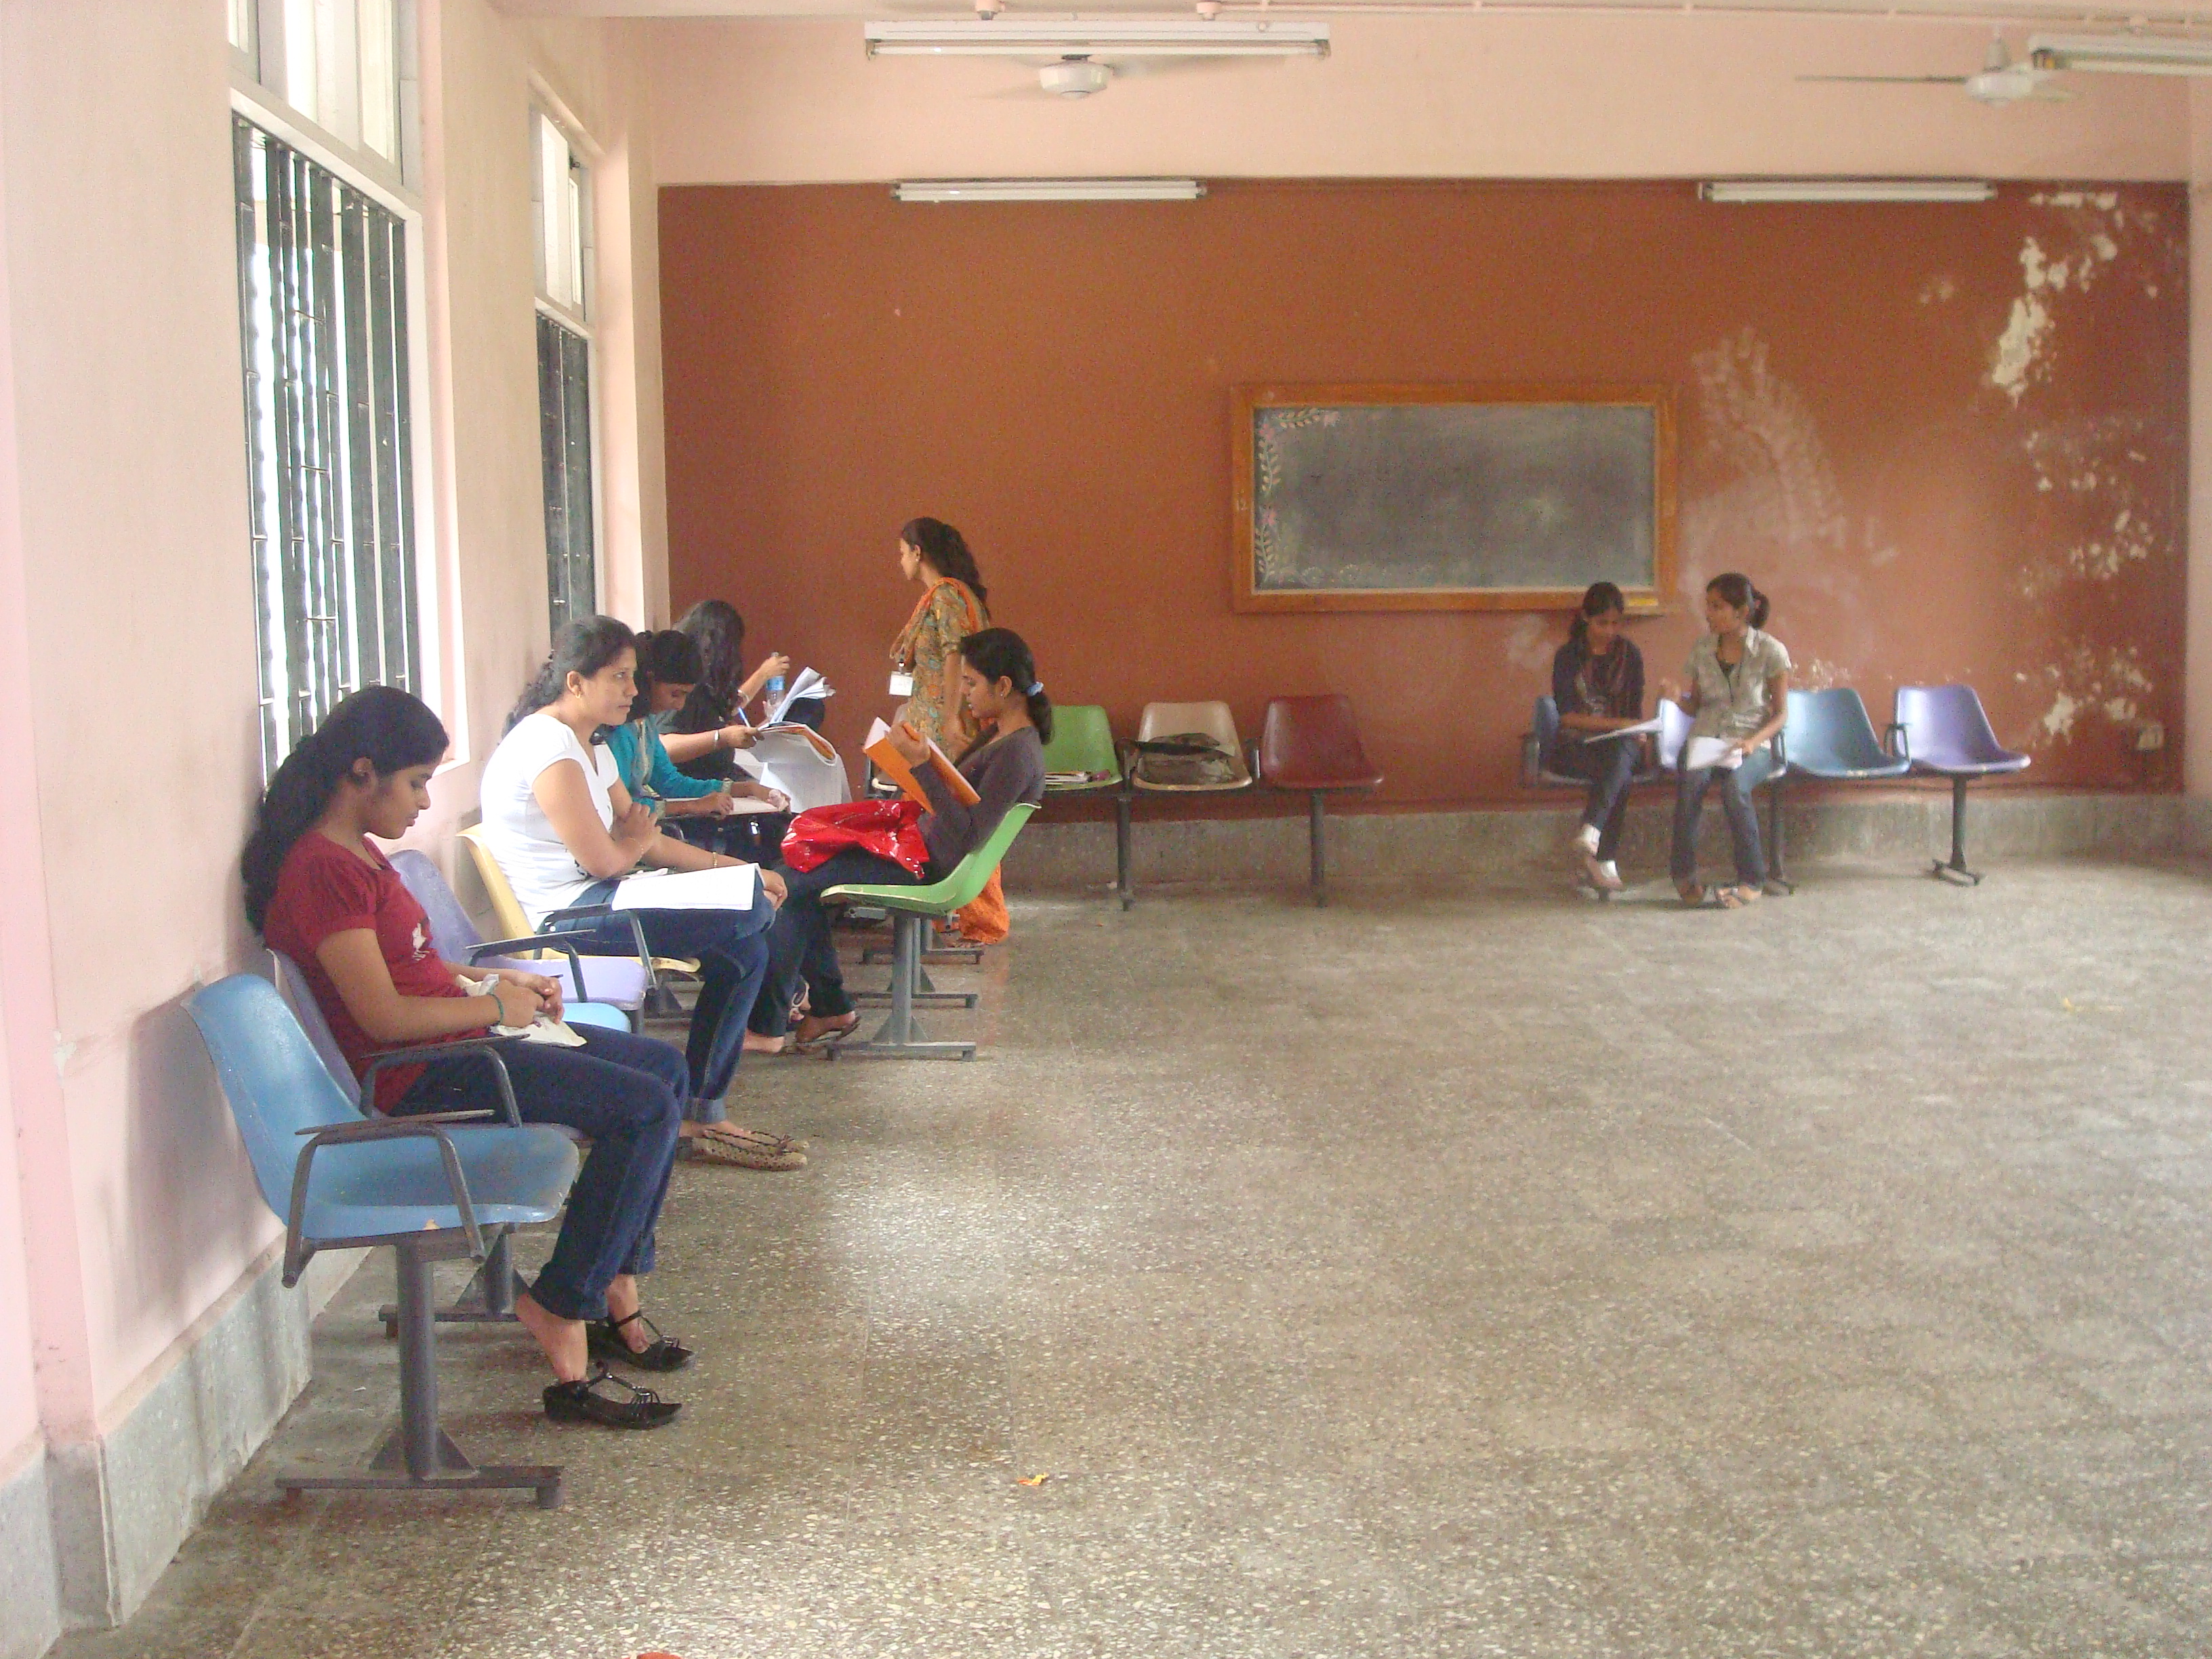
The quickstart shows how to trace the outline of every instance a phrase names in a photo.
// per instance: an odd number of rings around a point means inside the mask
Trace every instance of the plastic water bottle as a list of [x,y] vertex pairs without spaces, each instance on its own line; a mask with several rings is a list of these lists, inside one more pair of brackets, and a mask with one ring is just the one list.
[[775,718],[780,702],[785,690],[786,681],[783,674],[772,675],[765,684],[764,694],[768,712],[771,720]]

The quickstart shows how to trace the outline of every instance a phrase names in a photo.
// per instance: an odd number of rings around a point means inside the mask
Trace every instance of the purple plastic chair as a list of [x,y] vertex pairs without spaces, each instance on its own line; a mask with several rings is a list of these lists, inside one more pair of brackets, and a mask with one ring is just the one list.
[[2030,756],[2004,749],[1997,741],[1978,695],[1970,685],[1955,684],[1935,686],[1900,686],[1896,693],[1895,722],[1905,729],[1915,772],[1949,777],[1953,790],[1952,853],[1949,861],[1935,860],[1931,872],[1935,877],[1978,884],[1983,876],[1967,868],[1965,852],[1965,826],[1967,784],[1972,777],[2021,771],[2030,764]]

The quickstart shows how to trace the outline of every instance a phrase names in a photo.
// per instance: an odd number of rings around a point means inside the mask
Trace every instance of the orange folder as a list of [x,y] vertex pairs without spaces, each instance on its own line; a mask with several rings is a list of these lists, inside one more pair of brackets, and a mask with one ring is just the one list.
[[[909,763],[890,742],[890,728],[878,720],[871,730],[864,750],[882,774],[896,781],[908,798],[927,809],[932,805]],[[959,801],[970,806],[978,803],[981,796],[933,740],[928,763]],[[910,738],[920,735],[908,723],[902,722],[902,728]]]

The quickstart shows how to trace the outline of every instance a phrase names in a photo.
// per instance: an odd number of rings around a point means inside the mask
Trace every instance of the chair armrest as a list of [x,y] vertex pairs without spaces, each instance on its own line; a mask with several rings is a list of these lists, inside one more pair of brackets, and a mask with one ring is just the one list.
[[1522,734],[1521,739],[1521,781],[1523,787],[1534,789],[1540,786],[1541,745],[1536,732],[1529,731]]
[[576,1001],[588,1000],[580,969],[580,953],[574,945],[538,935],[523,938],[483,942],[469,948],[468,959],[472,965],[487,956],[501,955],[523,949],[552,949],[565,956],[568,962]]
[[1771,740],[1777,764],[1775,776],[1777,780],[1787,770],[1789,763],[1787,756],[1786,731],[1778,731]]
[[319,1144],[338,1144],[392,1138],[406,1133],[407,1126],[471,1121],[496,1117],[496,1109],[484,1108],[437,1113],[414,1114],[401,1117],[376,1117],[332,1124],[309,1126],[295,1130],[295,1135],[314,1137]]
[[1256,739],[1249,739],[1246,744],[1246,757],[1249,775],[1253,783],[1258,785],[1264,781],[1260,758],[1260,746]]
[[1904,723],[1893,720],[1885,730],[1885,746],[1894,757],[1911,762],[1909,732]]
[[[635,954],[644,972],[647,994],[658,989],[657,975],[640,917],[635,911],[616,911],[610,903],[565,908],[548,913],[541,925],[539,937],[544,936],[557,921],[597,918],[602,927],[626,921],[631,934]],[[562,930],[592,933],[601,931],[598,927],[580,930]]]
[[522,1127],[508,1070],[495,1045],[505,1039],[478,1037],[443,1043],[425,1044],[380,1053],[370,1062],[361,1079],[366,1110],[374,1110],[375,1081],[378,1072],[386,1066],[481,1054],[492,1066],[507,1121],[511,1127]]
[[426,1137],[437,1141],[448,1186],[458,1210],[471,1259],[480,1263],[486,1258],[486,1249],[463,1170],[445,1121],[459,1115],[439,1114],[416,1119],[392,1119],[323,1127],[308,1139],[297,1158],[286,1221],[287,1235],[283,1283],[288,1289],[295,1285],[315,1251],[302,1237],[305,1206],[314,1155],[325,1145]]

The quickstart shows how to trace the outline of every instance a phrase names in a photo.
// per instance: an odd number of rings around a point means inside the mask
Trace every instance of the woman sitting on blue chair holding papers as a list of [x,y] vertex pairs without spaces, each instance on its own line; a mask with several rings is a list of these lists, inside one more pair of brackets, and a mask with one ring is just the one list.
[[[357,1075],[381,1052],[489,1036],[493,1027],[525,1029],[562,1007],[559,982],[523,969],[476,969],[442,961],[430,945],[427,915],[374,841],[403,837],[428,804],[428,779],[449,746],[443,724],[421,701],[398,689],[371,685],[346,698],[293,750],[270,780],[242,861],[246,915],[270,947],[295,963],[339,1048]],[[661,1336],[641,1312],[638,1279],[653,1267],[653,1232],[677,1147],[684,1066],[665,1043],[589,1025],[574,1030],[578,1047],[511,1036],[496,1046],[523,1120],[574,1128],[591,1141],[550,1260],[515,1310],[550,1359],[557,1381],[543,1392],[548,1418],[623,1428],[657,1428],[680,1408],[588,1365],[594,1356],[655,1371],[678,1370],[692,1357],[684,1345]],[[398,1115],[498,1107],[501,1097],[485,1061],[459,1057],[380,1070],[371,1108]]]
[[[636,696],[635,635],[617,619],[598,617],[563,626],[545,663],[509,716],[507,732],[486,763],[480,790],[483,830],[494,855],[533,927],[556,910],[612,902],[635,913],[653,954],[700,958],[704,982],[693,1012],[687,1050],[689,1087],[683,1133],[693,1153],[755,1169],[795,1169],[805,1163],[794,1142],[729,1125],[724,1101],[741,1055],[746,1022],[767,969],[765,933],[785,893],[781,878],[729,855],[693,847],[661,833],[648,809],[631,798],[602,738],[605,729],[625,722]],[[617,893],[646,868],[688,872],[738,868],[755,872],[742,896],[714,908],[694,908],[690,897],[653,908],[650,893]],[[599,918],[576,921],[579,949],[594,954],[628,954],[635,946],[628,926]]]
[[[1687,665],[1689,685],[1680,704],[1694,719],[1680,761],[1670,866],[1678,892],[1686,905],[1715,901],[1723,908],[1737,908],[1758,900],[1765,890],[1766,871],[1753,792],[1778,769],[1770,742],[1786,721],[1790,657],[1780,641],[1763,631],[1771,607],[1744,574],[1729,573],[1715,577],[1705,589],[1705,611],[1710,631],[1694,647]],[[1697,879],[1697,833],[1705,794],[1717,778],[1731,836],[1737,882],[1709,893]]]
[[1623,633],[1626,605],[1620,587],[1601,580],[1586,589],[1567,640],[1554,654],[1552,687],[1560,731],[1549,763],[1554,770],[1589,780],[1586,805],[1573,844],[1590,884],[1601,891],[1619,891],[1622,885],[1615,860],[1625,823],[1630,783],[1644,748],[1640,738],[1607,737],[1643,723],[1644,666],[1639,650]]

